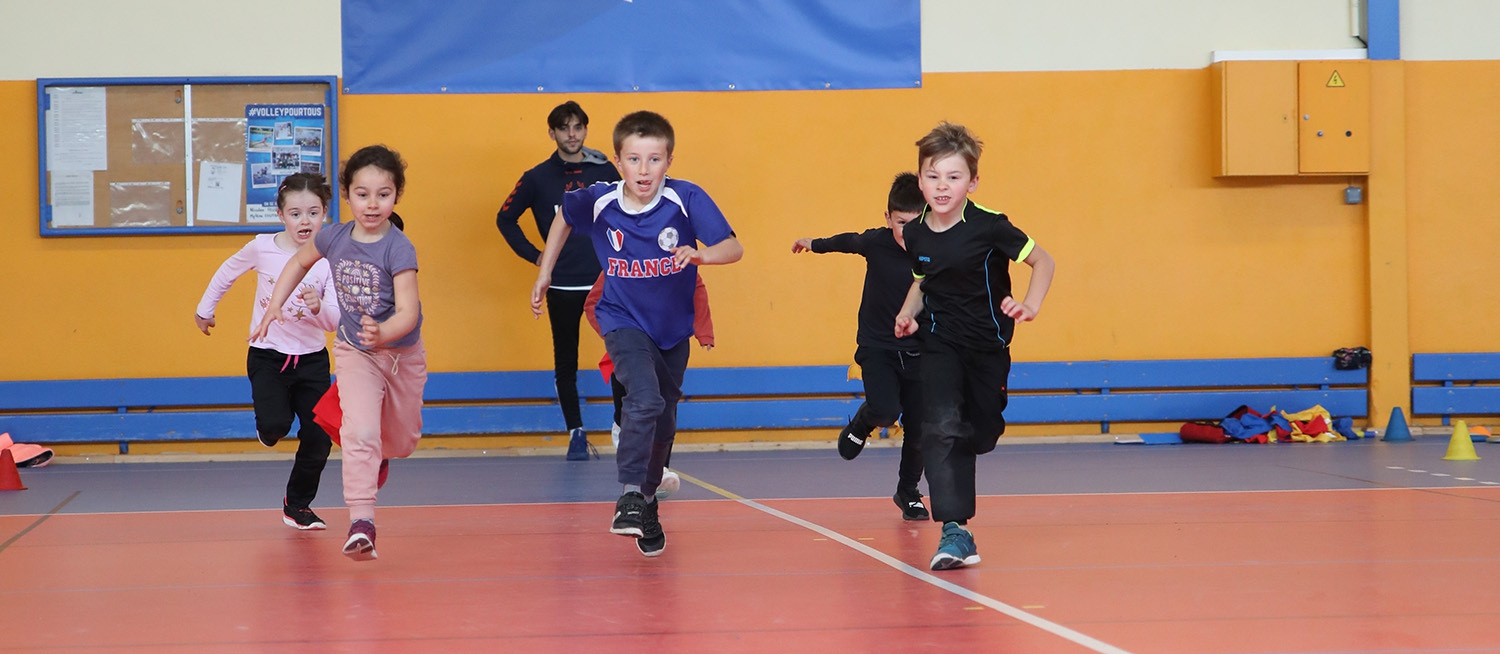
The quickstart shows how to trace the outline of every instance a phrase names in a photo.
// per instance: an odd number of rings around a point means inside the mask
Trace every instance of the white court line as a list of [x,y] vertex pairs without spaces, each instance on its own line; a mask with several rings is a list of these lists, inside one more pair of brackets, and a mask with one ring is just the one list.
[[838,542],[885,565],[926,583],[1002,613],[1008,616],[1098,652],[1112,654],[1129,654],[1127,650],[1103,642],[933,575],[830,529],[745,498],[674,469],[685,480],[747,506],[822,535],[833,541]]

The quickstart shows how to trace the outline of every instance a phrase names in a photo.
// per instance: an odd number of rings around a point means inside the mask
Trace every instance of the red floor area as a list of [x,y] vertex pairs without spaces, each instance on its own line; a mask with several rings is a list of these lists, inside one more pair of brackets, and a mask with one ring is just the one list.
[[[355,564],[338,553],[344,531],[294,532],[272,511],[68,515],[0,517],[0,539],[37,525],[0,551],[0,650],[95,648],[112,651],[319,651],[904,652],[931,649],[995,652],[1082,652],[1090,649],[913,577],[848,546],[739,502],[667,501],[661,511],[669,542],[661,558],[642,558],[628,538],[607,534],[610,504],[380,508],[379,561]],[[973,526],[984,562],[972,569],[933,574],[997,601],[1129,652],[1500,651],[1500,488],[1475,489],[986,497]],[[924,569],[938,536],[932,523],[903,523],[888,499],[779,500],[764,503]],[[342,511],[326,511],[330,524],[344,523]]]

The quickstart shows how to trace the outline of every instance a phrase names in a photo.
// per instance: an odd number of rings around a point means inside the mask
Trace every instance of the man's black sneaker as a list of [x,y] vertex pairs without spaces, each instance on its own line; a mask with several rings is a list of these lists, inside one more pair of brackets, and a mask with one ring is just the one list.
[[280,436],[275,436],[262,433],[258,431],[257,434],[257,439],[264,447],[271,448],[277,444],[281,438]]
[[838,450],[841,457],[846,460],[852,460],[860,454],[869,436],[868,432],[861,434],[855,432],[852,420],[841,432],[838,439]]
[[302,530],[321,530],[326,529],[326,523],[309,508],[294,508],[287,506],[284,499],[284,510],[283,520],[286,525]]
[[643,494],[636,491],[630,491],[623,494],[617,501],[615,514],[610,531],[615,534],[632,536],[638,538],[642,537],[644,533],[645,514],[647,510],[647,503]]
[[924,521],[929,519],[930,515],[922,500],[922,495],[916,490],[905,491],[899,489],[892,499],[896,505],[901,508],[903,520],[912,521]]
[[647,557],[654,557],[659,555],[664,551],[665,543],[665,536],[660,524],[658,514],[659,502],[648,502],[643,514],[642,529],[642,536],[635,541],[640,552]]

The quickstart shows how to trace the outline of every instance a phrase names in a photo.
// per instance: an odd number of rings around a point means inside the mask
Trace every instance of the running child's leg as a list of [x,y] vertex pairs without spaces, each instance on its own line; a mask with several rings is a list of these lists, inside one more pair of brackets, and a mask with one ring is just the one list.
[[299,422],[298,447],[286,489],[284,513],[286,518],[300,528],[317,528],[323,522],[308,508],[316,496],[331,448],[331,438],[314,420],[313,409],[330,385],[328,351],[323,350],[302,356],[295,369],[296,381],[291,389],[291,402]]
[[861,451],[874,429],[892,426],[901,415],[899,353],[861,346],[856,349],[855,359],[861,370],[861,376],[865,390],[866,400],[839,435],[838,448],[840,455],[847,460],[855,458]]
[[[373,519],[375,511],[378,469],[383,458],[383,448],[381,435],[385,392],[385,376],[381,374],[381,362],[373,355],[359,350],[341,341],[336,341],[335,348],[340,404],[344,419],[340,428],[342,455],[342,471],[344,498],[352,520]],[[391,363],[382,357],[386,366]]]
[[611,331],[605,337],[606,348],[615,366],[615,375],[626,391],[622,401],[620,442],[617,451],[617,478],[620,483],[637,488],[645,484],[658,419],[666,407],[666,401],[661,395],[662,382],[657,377],[662,364],[661,351],[644,331],[624,328]]
[[971,447],[972,427],[962,421],[964,394],[964,365],[960,351],[935,338],[923,342],[921,370],[924,416],[920,440],[930,496],[930,509],[934,521],[964,523],[974,515],[974,483],[975,455]]
[[652,436],[652,448],[642,493],[649,499],[654,496],[661,481],[664,469],[669,461],[675,438],[678,403],[682,395],[681,389],[691,349],[689,341],[685,340],[669,350],[661,350],[657,373],[659,393],[664,402],[663,410],[656,420]]
[[389,362],[380,369],[385,381],[386,394],[382,409],[381,438],[383,459],[387,460],[407,457],[415,450],[421,437],[423,396],[427,374],[424,343],[420,341],[405,348],[384,350],[375,360]]
[[291,363],[289,355],[272,350],[250,347],[247,355],[246,368],[252,391],[252,399],[258,440],[266,447],[272,447],[290,432],[294,414],[291,402],[291,387],[295,376],[285,374],[281,369]]
[[910,353],[898,353],[902,368],[900,374],[900,395],[902,409],[903,440],[898,475],[898,483],[894,500],[902,508],[904,520],[926,520],[930,517],[917,484],[923,475],[922,441],[924,414],[922,387],[920,379],[920,357]]
[[971,448],[976,455],[988,453],[995,448],[999,437],[1005,432],[1006,424],[1003,414],[1008,405],[1008,377],[1011,365],[1010,353],[1007,348],[994,351],[970,352],[965,355],[965,404],[969,421],[973,427]]

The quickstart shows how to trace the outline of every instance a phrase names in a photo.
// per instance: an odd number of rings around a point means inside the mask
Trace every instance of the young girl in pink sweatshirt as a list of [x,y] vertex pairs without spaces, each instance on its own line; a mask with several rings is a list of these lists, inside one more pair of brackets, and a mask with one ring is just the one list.
[[[396,152],[380,145],[361,148],[344,164],[341,174],[342,193],[350,209],[350,220],[326,228],[290,258],[275,287],[271,303],[288,298],[310,269],[327,259],[341,312],[335,343],[340,407],[343,415],[340,427],[344,496],[352,523],[342,553],[359,562],[376,558],[374,519],[377,489],[383,485],[390,458],[404,458],[416,449],[421,430],[422,395],[427,375],[424,346],[421,337],[422,312],[418,293],[416,252],[410,240],[392,223],[393,208],[404,190],[405,163]],[[268,334],[275,316],[266,315],[251,336],[252,343]]]
[[253,269],[257,278],[251,329],[270,317],[277,320],[260,341],[250,343],[246,367],[251,386],[258,441],[270,448],[289,433],[295,415],[299,422],[298,447],[283,501],[283,522],[298,529],[324,529],[327,525],[311,509],[331,447],[329,435],[314,422],[313,407],[330,386],[329,361],[325,332],[334,330],[341,318],[327,264],[319,262],[298,285],[298,292],[274,304],[271,297],[279,275],[294,252],[313,239],[322,226],[333,193],[321,175],[299,173],[286,177],[277,191],[277,212],[286,229],[279,233],[258,235],[219,267],[202,296],[195,313],[196,326],[207,336],[215,325],[214,312],[220,300],[238,278]]

